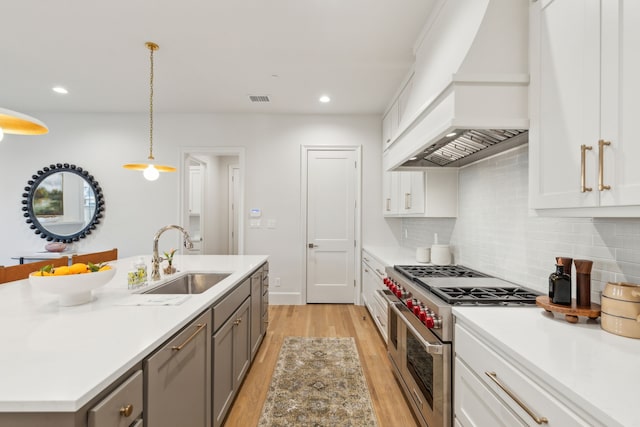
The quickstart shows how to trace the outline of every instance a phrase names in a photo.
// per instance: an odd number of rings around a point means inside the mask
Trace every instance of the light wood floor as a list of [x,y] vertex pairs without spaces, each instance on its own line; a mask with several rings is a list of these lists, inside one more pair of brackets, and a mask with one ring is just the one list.
[[380,427],[396,426],[411,427],[417,426],[410,409],[394,376],[386,352],[385,344],[367,310],[364,306],[311,304],[313,305],[273,306],[269,308],[270,322],[266,336],[225,422],[224,427],[251,427],[257,425],[284,336],[335,337],[354,337],[356,342],[361,362]]

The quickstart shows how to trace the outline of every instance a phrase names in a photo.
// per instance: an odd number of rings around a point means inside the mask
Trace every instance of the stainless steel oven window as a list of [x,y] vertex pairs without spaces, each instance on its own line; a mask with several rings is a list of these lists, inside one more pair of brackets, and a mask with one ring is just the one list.
[[407,340],[406,363],[407,369],[414,379],[422,394],[428,403],[429,407],[433,409],[433,392],[434,388],[433,373],[434,362],[431,354],[427,353],[424,347],[419,340],[415,338],[411,332],[407,330]]

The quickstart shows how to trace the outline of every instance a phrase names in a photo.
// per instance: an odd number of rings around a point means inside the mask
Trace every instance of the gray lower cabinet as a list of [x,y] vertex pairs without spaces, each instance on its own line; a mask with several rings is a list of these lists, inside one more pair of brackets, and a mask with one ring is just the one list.
[[212,323],[211,310],[207,311],[193,321],[152,355],[144,361],[145,387],[145,408],[144,419],[146,427],[174,427],[178,426],[211,427],[211,343]]
[[[249,368],[250,362],[250,310],[251,306],[250,289],[250,279],[247,279],[231,294],[213,308],[214,316],[214,333],[212,342],[213,350],[213,427],[221,426],[237,392]],[[229,315],[229,310],[233,307],[237,308]]]

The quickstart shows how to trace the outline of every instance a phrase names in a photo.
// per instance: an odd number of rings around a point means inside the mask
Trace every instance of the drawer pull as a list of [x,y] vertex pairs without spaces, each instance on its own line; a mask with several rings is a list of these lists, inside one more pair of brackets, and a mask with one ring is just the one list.
[[125,417],[130,417],[133,412],[133,405],[131,404],[127,404],[127,405],[119,409],[120,416],[121,415]]
[[185,342],[178,346],[172,346],[171,349],[175,351],[179,351],[185,346],[202,330],[206,327],[206,324],[196,324],[197,328],[195,332],[190,336],[187,338]]
[[538,424],[547,424],[549,420],[545,417],[539,417],[523,402],[510,390],[497,379],[497,374],[494,372],[485,372],[485,374],[507,394],[512,399]]

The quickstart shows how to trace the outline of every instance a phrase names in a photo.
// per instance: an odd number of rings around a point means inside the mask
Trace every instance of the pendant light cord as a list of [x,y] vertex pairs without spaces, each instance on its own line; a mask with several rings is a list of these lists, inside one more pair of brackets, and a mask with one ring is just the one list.
[[153,153],[153,99],[154,91],[153,87],[154,77],[154,48],[150,46],[150,83],[149,114],[150,126],[149,131],[150,145],[149,160],[154,160]]

